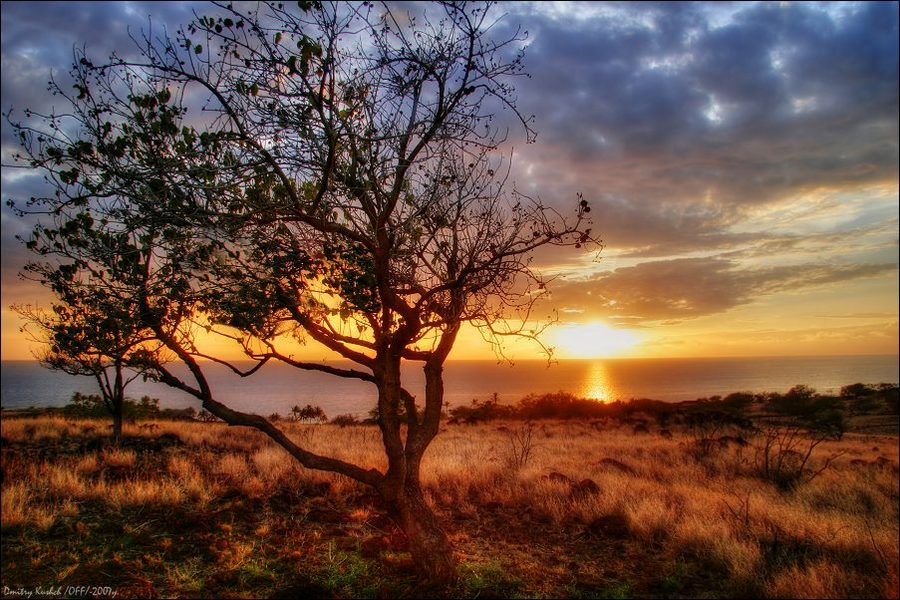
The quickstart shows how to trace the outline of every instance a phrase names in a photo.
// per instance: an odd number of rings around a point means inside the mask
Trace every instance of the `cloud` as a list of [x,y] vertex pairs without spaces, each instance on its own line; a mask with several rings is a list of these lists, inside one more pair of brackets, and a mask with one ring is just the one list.
[[731,247],[736,241],[728,230],[747,219],[755,207],[793,201],[797,196],[819,189],[857,189],[886,182],[896,187],[898,164],[897,4],[869,3],[832,8],[799,3],[742,5],[723,17],[711,5],[643,4],[614,7],[589,19],[563,13],[551,17],[529,6],[510,20],[521,19],[532,36],[525,63],[533,78],[519,82],[520,107],[537,118],[538,143],[520,150],[518,180],[559,199],[583,190],[604,219],[607,241],[615,248],[661,247],[678,241],[703,240],[705,246]]
[[667,335],[645,343],[644,348],[647,354],[658,356],[780,356],[785,355],[808,356],[828,354],[896,354],[898,343],[898,323],[895,315],[893,319],[862,325],[801,328],[788,327],[779,328],[742,330],[738,336],[733,330],[723,330],[698,334]]
[[[525,115],[535,114],[539,143],[515,147],[514,177],[520,189],[558,207],[574,206],[575,193],[582,191],[593,206],[594,232],[604,238],[609,254],[641,263],[554,286],[554,304],[586,317],[607,315],[630,327],[671,322],[724,312],[759,298],[827,285],[845,285],[852,305],[852,284],[861,278],[896,275],[898,148],[898,4],[890,2],[817,4],[807,3],[503,3],[497,8],[510,14],[495,28],[501,38],[520,25],[530,33],[524,66],[532,77],[517,79],[518,106]],[[2,107],[47,109],[54,104],[45,87],[51,72],[64,78],[74,47],[85,44],[93,57],[133,48],[128,32],[138,33],[152,13],[154,27],[168,26],[170,33],[189,20],[197,3],[119,2],[2,3]],[[2,271],[5,299],[25,256],[13,236],[29,229],[3,206]],[[4,168],[3,200],[39,195],[39,178],[17,178]],[[535,265],[581,264],[570,255],[552,251],[537,257]],[[5,162],[14,142],[5,123],[1,132]],[[864,192],[879,186],[888,190],[875,200]],[[823,201],[807,198],[830,193]]]
[[654,321],[690,319],[724,312],[767,295],[796,292],[819,286],[888,275],[897,271],[896,263],[876,264],[802,264],[742,269],[737,262],[720,258],[688,258],[647,262],[598,274],[588,279],[560,282],[552,288],[552,303],[569,312],[580,311],[588,317],[604,316],[620,323],[633,325]]
[[[896,217],[880,224],[843,230],[809,234],[759,234],[751,243],[737,249],[718,254],[719,258],[734,259],[753,259],[788,255],[795,256],[811,256],[834,252],[836,248],[844,255],[852,253],[865,253],[884,249],[888,249],[895,252],[897,244],[896,234],[898,222]],[[640,256],[640,253],[633,253],[628,256]]]
[[692,154],[707,150],[752,150],[757,140],[780,141],[802,132],[815,139],[830,133],[816,130],[816,124],[827,122],[846,130],[885,121],[897,128],[897,4],[867,3],[848,15],[837,16],[808,5],[754,5],[733,15],[729,24],[715,28],[701,6],[670,6],[666,4],[628,7],[640,17],[623,22],[617,14],[589,20],[547,19],[535,13],[523,17],[534,39],[528,49],[526,65],[534,77],[519,84],[521,104],[536,116],[547,140],[590,162],[599,157]]
[[[155,2],[4,2],[3,7],[0,80],[2,84],[2,108],[4,115],[11,111],[13,120],[22,119],[25,108],[44,113],[66,109],[65,102],[47,92],[47,83],[53,77],[65,90],[74,49],[84,47],[90,57],[101,60],[114,51],[126,56],[136,53],[136,47],[130,36],[139,36],[150,28],[159,35],[166,26],[172,34],[177,27],[190,19],[193,5],[189,3]],[[8,168],[13,153],[19,148],[10,125],[3,118],[1,139],[4,168],[2,176],[2,269],[3,295],[4,303],[26,301],[45,295],[36,286],[24,285],[17,281],[17,274],[27,260],[34,258],[14,239],[16,235],[29,235],[32,220],[16,217],[5,203],[12,198],[20,203],[47,192],[39,175],[26,175],[21,170]]]

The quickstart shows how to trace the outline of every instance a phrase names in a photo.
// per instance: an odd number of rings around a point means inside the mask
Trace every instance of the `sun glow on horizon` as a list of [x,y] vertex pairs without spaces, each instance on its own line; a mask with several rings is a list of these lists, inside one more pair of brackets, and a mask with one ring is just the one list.
[[581,324],[574,323],[559,327],[552,333],[556,355],[560,358],[609,358],[619,356],[634,348],[641,342],[640,337],[632,331],[615,328],[601,322],[593,322]]

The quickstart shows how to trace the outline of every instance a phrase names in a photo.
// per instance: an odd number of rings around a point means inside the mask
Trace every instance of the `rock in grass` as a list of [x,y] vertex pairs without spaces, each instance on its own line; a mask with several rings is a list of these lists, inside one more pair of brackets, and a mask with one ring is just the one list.
[[617,539],[624,539],[630,537],[630,529],[628,520],[626,516],[619,513],[612,513],[614,514],[605,515],[593,520],[586,528],[588,532],[596,536]]
[[585,497],[599,494],[601,490],[598,484],[590,478],[585,478],[579,482],[572,484],[571,495],[573,497]]
[[573,483],[572,482],[571,478],[561,473],[555,471],[551,471],[549,475],[543,477],[541,478],[553,482],[567,484]]

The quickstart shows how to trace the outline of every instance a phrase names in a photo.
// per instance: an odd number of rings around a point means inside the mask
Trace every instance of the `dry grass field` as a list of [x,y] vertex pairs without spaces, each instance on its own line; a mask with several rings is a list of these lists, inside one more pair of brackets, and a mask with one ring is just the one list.
[[[445,523],[460,559],[460,582],[448,597],[647,597],[898,598],[898,436],[848,433],[839,441],[825,441],[815,448],[799,485],[784,490],[761,475],[761,438],[701,448],[687,430],[641,432],[615,423],[565,421],[505,422],[445,426],[426,456],[423,472],[430,500]],[[105,421],[3,417],[2,586],[7,592],[40,586],[109,586],[120,597],[406,597],[418,595],[404,540],[367,489],[342,477],[304,470],[261,434],[214,423],[162,421],[125,425],[125,440],[118,448],[109,444]],[[314,450],[377,468],[385,466],[376,427],[280,424]]]

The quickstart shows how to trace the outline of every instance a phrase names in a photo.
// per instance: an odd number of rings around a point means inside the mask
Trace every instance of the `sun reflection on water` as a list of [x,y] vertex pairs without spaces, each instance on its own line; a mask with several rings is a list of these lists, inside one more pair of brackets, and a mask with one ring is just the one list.
[[603,361],[592,361],[589,368],[585,374],[578,395],[585,398],[595,399],[601,402],[607,403],[618,399],[618,391],[613,381],[608,368]]

